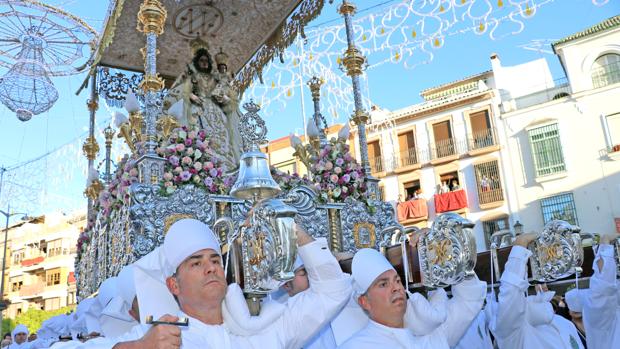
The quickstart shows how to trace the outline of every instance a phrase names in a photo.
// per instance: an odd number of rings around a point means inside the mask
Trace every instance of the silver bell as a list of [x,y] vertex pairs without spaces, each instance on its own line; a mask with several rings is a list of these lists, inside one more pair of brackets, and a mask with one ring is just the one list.
[[277,196],[281,191],[279,186],[272,177],[270,171],[266,155],[255,148],[254,150],[246,152],[241,155],[240,162],[239,173],[236,181],[230,190],[230,195],[239,199],[248,199],[256,201]]

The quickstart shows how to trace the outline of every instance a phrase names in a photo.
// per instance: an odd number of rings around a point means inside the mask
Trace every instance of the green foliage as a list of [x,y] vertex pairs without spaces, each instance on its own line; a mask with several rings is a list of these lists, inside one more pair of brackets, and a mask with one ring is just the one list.
[[2,323],[2,334],[9,332],[18,324],[26,325],[30,333],[36,332],[44,321],[54,316],[71,312],[74,308],[74,306],[68,306],[55,310],[51,311],[47,311],[31,308],[27,311],[19,315],[14,319],[4,319]]
[[4,334],[9,333],[16,325],[15,321],[12,319],[3,319],[2,322],[2,327],[1,336],[4,336]]

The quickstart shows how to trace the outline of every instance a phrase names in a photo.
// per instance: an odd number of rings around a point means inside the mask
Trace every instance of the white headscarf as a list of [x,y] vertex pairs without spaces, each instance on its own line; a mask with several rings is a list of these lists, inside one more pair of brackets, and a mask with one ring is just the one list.
[[385,257],[376,250],[368,248],[364,248],[357,251],[352,260],[352,272],[354,295],[357,298],[366,292],[379,275],[389,270],[395,270]]
[[576,312],[580,313],[583,312],[583,297],[585,290],[573,289],[565,293],[565,297],[566,303],[570,311]]
[[77,309],[73,315],[73,321],[70,325],[70,331],[74,339],[76,339],[78,334],[87,334],[93,332],[100,332],[99,322],[98,324],[99,313],[95,314],[97,309],[90,310],[98,307],[98,301],[94,298],[87,298],[78,303]]
[[297,271],[300,268],[304,266],[304,264],[299,254],[297,254],[295,262],[294,261],[293,271]]
[[65,336],[70,334],[70,315],[61,314],[48,319],[44,321],[41,326],[37,333],[37,337],[44,340],[49,339],[55,339],[57,340],[59,336]]
[[99,288],[97,298],[100,308],[103,310],[114,297],[117,296],[118,290],[118,285],[116,277],[110,277],[102,282]]
[[18,324],[13,330],[11,333],[12,341],[15,342],[15,337],[17,334],[24,333],[25,333],[27,337],[29,335],[29,331],[27,327],[26,326],[22,324]]
[[527,297],[527,303],[526,316],[529,323],[533,326],[537,326],[551,323],[553,318],[554,314],[553,308],[550,302],[556,292],[552,291],[548,291],[546,292],[538,292],[536,295]]
[[157,248],[134,263],[134,278],[140,311],[140,319],[143,324],[147,316],[151,315],[155,320],[166,314],[177,315],[180,309],[173,296],[169,291],[166,285],[166,279],[174,274],[176,270],[183,261],[196,252],[205,249],[212,249],[218,253],[221,253],[218,239],[207,225],[195,219],[183,219],[174,223],[167,232],[163,245]]
[[109,337],[118,337],[132,329],[137,323],[129,314],[135,294],[135,287],[133,273],[133,267],[130,265],[123,268],[116,278],[116,287],[114,296],[106,305],[102,312],[100,320],[101,326],[104,336]]

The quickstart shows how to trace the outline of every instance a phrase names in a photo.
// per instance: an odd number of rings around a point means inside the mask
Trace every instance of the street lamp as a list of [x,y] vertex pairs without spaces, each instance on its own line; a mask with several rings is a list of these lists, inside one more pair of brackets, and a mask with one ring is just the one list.
[[10,213],[10,204],[6,211],[0,210],[0,213],[6,217],[5,233],[3,250],[4,250],[3,254],[2,267],[2,274],[0,284],[0,300],[2,300],[2,306],[1,304],[2,309],[0,309],[0,328],[1,330],[2,318],[2,312],[6,307],[3,301],[5,275],[6,259],[7,243],[8,237],[9,221],[10,217],[17,215],[23,215],[22,221],[28,218],[26,214],[18,212]]
[[514,228],[515,236],[518,236],[522,234],[523,232],[523,225],[517,220],[513,227]]

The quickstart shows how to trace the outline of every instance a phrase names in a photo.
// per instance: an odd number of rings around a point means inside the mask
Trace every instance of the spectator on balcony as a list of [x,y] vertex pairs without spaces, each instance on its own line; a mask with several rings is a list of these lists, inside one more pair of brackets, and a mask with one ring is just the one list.
[[449,187],[450,191],[455,191],[460,189],[459,183],[457,179],[452,179]]
[[483,175],[483,176],[480,183],[481,190],[482,192],[486,192],[491,190],[491,184],[489,178],[485,175]]
[[416,199],[420,199],[424,200],[423,192],[421,188],[417,188],[414,193],[413,195],[413,199],[416,200]]
[[438,194],[444,194],[449,192],[450,191],[450,187],[448,185],[446,181],[443,181],[441,185],[439,186],[438,190]]

